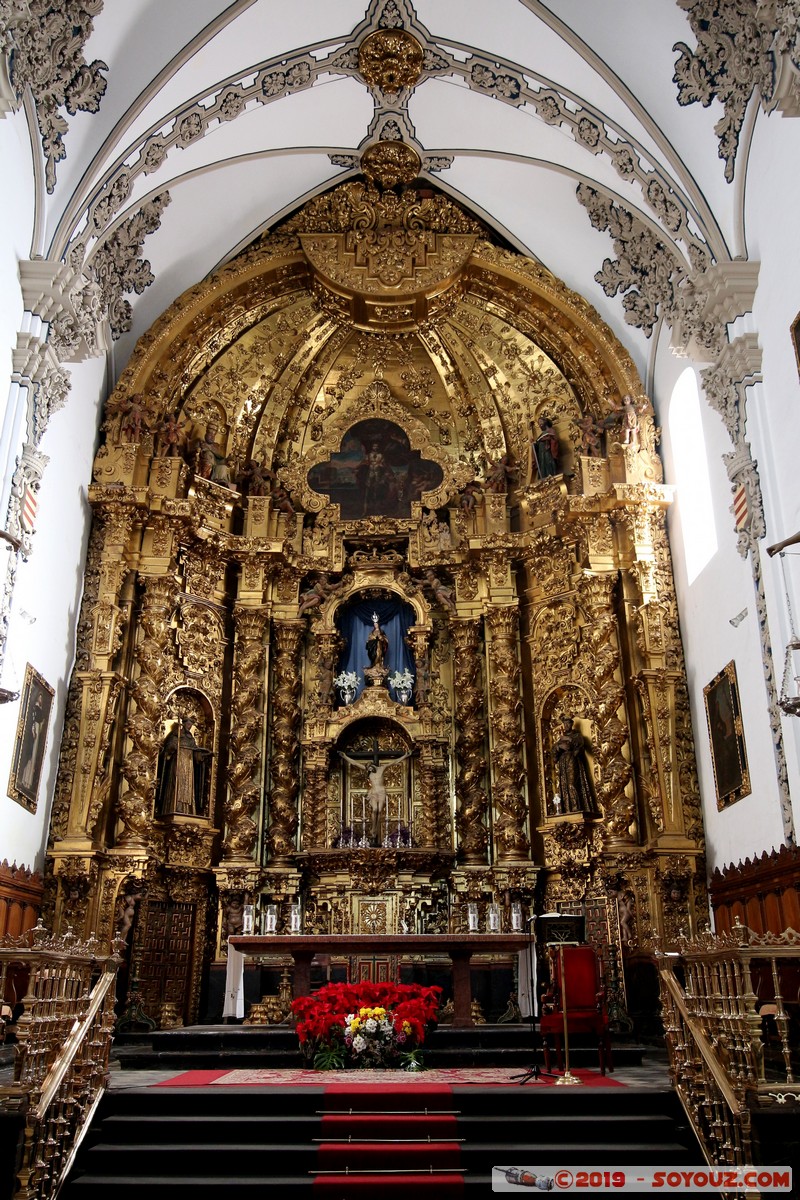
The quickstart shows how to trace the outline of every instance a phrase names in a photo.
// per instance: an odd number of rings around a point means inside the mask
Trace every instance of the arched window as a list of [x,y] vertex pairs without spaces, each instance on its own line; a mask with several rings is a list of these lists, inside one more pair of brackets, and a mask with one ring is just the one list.
[[695,371],[688,367],[678,379],[673,390],[669,411],[669,425],[677,490],[677,503],[681,518],[681,527],[688,582],[693,582],[718,549],[697,380]]

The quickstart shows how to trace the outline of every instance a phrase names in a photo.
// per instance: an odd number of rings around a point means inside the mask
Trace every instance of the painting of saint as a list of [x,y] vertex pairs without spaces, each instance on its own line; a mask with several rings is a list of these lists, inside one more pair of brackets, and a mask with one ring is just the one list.
[[743,732],[735,664],[732,660],[704,689],[704,693],[718,808],[721,809],[750,793],[750,781]]
[[339,504],[343,520],[355,520],[372,517],[406,518],[411,516],[411,503],[420,500],[423,493],[437,488],[443,480],[442,470],[435,462],[422,458],[420,451],[411,448],[407,434],[399,425],[381,418],[371,418],[355,424],[346,432],[339,451],[332,454],[328,462],[316,464],[308,473],[308,483],[316,491],[328,496],[332,502]]
[[27,664],[21,700],[16,741],[7,794],[34,814],[36,810],[43,765],[48,727],[54,692],[40,674]]

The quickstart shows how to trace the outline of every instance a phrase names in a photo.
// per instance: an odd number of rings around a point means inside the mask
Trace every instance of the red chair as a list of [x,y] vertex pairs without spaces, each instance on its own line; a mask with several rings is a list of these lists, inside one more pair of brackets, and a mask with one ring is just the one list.
[[599,960],[593,947],[589,945],[552,947],[552,989],[543,996],[540,1029],[546,1071],[550,1072],[550,1055],[549,1036],[554,1038],[559,1069],[563,1069],[562,1045],[564,1030],[564,1016],[561,999],[562,993],[560,962],[562,954],[566,984],[567,1026],[569,1037],[575,1034],[595,1034],[597,1039],[601,1075],[613,1071],[605,988],[601,977]]

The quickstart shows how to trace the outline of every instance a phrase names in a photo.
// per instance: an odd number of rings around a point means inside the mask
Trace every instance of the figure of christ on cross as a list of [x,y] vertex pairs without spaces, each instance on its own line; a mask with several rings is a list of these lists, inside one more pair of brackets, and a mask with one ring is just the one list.
[[369,810],[368,829],[368,838],[370,846],[380,846],[383,841],[381,833],[387,801],[387,794],[383,779],[386,768],[394,763],[399,763],[411,757],[413,750],[400,754],[396,752],[381,752],[376,738],[372,738],[372,752],[350,756],[339,750],[340,756],[351,766],[366,771],[369,783],[366,799]]

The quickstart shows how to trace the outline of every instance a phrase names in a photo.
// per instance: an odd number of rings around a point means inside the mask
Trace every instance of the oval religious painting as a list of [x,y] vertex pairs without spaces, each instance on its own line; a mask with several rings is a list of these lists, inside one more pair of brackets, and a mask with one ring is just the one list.
[[309,486],[339,505],[343,521],[379,516],[401,518],[411,516],[411,502],[420,500],[423,493],[437,488],[442,483],[443,473],[438,463],[422,458],[420,451],[411,449],[407,433],[395,423],[379,418],[371,418],[356,423],[345,434],[339,451],[332,454],[329,461],[317,464],[308,473]]

